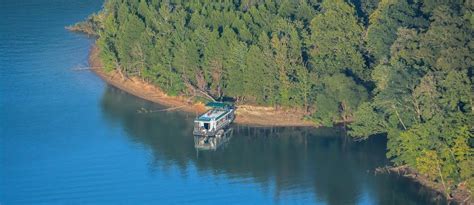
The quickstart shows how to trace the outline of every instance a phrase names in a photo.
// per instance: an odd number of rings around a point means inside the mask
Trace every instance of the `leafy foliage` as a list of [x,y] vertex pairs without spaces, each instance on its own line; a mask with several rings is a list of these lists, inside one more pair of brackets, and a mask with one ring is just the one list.
[[101,13],[96,16],[98,38],[97,43],[101,51],[100,55],[107,70],[117,70],[125,75],[136,76],[155,84],[172,95],[193,95],[196,89],[218,98],[230,97],[241,103],[250,103],[278,107],[282,106],[303,109],[308,112],[308,117],[318,123],[329,126],[335,122],[352,121],[350,134],[363,139],[371,135],[386,133],[388,137],[388,157],[397,165],[408,165],[435,181],[442,182],[447,193],[458,183],[467,182],[472,190],[474,181],[473,160],[473,133],[474,95],[473,87],[474,29],[473,6],[469,1],[437,0],[373,0],[361,1],[357,9],[349,0],[293,0],[271,1],[265,0],[219,1],[199,0],[193,1],[161,0],[107,0]]
[[[327,125],[332,125],[333,121],[348,120],[360,102],[367,100],[367,90],[358,79],[368,80],[368,75],[362,53],[362,38],[363,28],[355,15],[354,6],[341,0],[335,1],[283,1],[279,2],[267,1],[202,1],[184,2],[178,1],[110,0],[104,5],[102,28],[99,33],[98,43],[105,66],[110,70],[114,68],[127,75],[140,77],[159,86],[171,95],[193,95],[192,87],[217,98],[231,97],[242,103],[252,103],[264,105],[302,108],[310,112],[321,110],[316,100],[319,92],[324,93],[336,101],[335,112],[324,116]],[[317,79],[334,79],[358,89],[346,89],[344,95],[358,97],[348,100],[338,96],[333,96],[331,89],[338,83],[332,85]],[[316,113],[314,120],[319,122],[323,117]],[[333,46],[339,46],[338,50],[334,50]]]
[[390,54],[390,47],[397,38],[397,29],[401,27],[410,28],[416,27],[420,28],[424,27],[426,23],[423,18],[417,16],[421,15],[417,11],[416,5],[412,5],[406,0],[381,0],[378,5],[378,6],[370,16],[369,21],[369,26],[367,29],[367,48],[369,52],[375,59],[377,61],[383,58],[387,58]]
[[353,135],[361,137],[381,133],[383,129],[388,135],[388,151],[387,156],[397,165],[408,165],[434,181],[440,182],[443,186],[447,195],[458,183],[466,182],[472,191],[474,178],[473,169],[473,117],[474,111],[473,102],[474,96],[472,80],[474,49],[471,41],[474,35],[473,28],[464,16],[467,9],[461,9],[462,5],[454,3],[446,3],[429,10],[430,23],[427,29],[399,29],[397,38],[391,46],[390,60],[376,66],[372,73],[372,78],[377,88],[373,92],[374,97],[372,101],[361,106],[356,113],[356,122],[351,125]]
[[348,70],[356,74],[357,78],[368,79],[368,73],[361,50],[362,44],[363,28],[355,15],[355,9],[343,0],[336,0],[330,1],[328,0],[323,2],[322,7],[323,13],[317,15],[311,22],[311,40],[314,44],[311,53],[313,67],[318,73],[325,74],[332,74]]

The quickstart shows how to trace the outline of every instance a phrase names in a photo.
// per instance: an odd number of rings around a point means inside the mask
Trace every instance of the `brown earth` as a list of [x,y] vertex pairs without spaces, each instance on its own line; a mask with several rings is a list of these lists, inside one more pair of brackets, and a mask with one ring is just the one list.
[[[169,96],[158,87],[147,82],[137,77],[124,78],[118,71],[105,72],[102,68],[102,64],[100,58],[98,57],[99,51],[97,47],[93,46],[90,53],[89,60],[90,68],[105,81],[109,84],[135,96],[169,107],[169,108],[162,111],[175,110],[181,110],[194,113],[201,113],[206,111],[206,108],[204,104],[199,102],[197,103],[193,102],[190,97],[182,96]],[[304,120],[304,112],[299,110],[268,107],[241,104],[237,106],[235,123],[241,124],[259,126],[316,126],[316,124],[310,121]]]

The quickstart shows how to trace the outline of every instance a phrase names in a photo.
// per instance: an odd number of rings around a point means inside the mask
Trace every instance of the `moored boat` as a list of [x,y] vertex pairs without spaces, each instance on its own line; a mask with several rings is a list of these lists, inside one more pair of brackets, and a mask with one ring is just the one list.
[[194,121],[194,128],[193,132],[194,136],[200,136],[213,137],[217,135],[218,133],[222,132],[232,123],[235,118],[235,108],[232,104],[220,102],[211,102],[205,105],[211,109],[197,117]]

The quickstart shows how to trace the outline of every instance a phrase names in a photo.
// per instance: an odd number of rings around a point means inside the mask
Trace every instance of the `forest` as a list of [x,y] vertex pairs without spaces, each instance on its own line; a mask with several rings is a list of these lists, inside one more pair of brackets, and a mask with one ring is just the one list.
[[205,92],[217,99],[232,98],[238,103],[304,110],[307,119],[324,126],[330,126],[338,122],[349,122],[349,135],[359,139],[387,135],[387,157],[397,166],[407,166],[442,186],[448,198],[453,189],[463,186],[474,192],[474,88],[473,83],[474,59],[474,2],[466,0],[237,0],[106,0],[102,11],[87,20],[94,24],[100,55],[106,70],[115,70],[127,76],[136,76],[156,85],[171,95],[191,95],[195,89]]

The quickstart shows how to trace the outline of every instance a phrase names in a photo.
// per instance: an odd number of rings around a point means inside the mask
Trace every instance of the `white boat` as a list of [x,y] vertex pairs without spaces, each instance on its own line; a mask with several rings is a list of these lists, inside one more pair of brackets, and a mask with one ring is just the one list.
[[215,136],[219,133],[224,131],[233,121],[235,118],[235,107],[231,104],[220,102],[212,102],[205,105],[212,108],[205,113],[197,117],[194,121],[194,128],[193,132],[194,136],[202,136],[211,137]]

